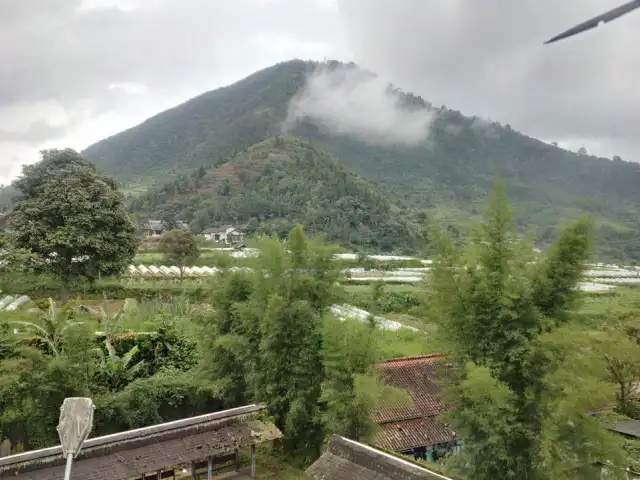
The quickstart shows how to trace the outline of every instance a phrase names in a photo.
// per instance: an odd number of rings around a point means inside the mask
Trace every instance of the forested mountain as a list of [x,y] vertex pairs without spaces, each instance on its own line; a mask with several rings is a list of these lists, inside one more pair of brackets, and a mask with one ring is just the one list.
[[277,233],[282,238],[298,223],[303,224],[309,233],[324,235],[327,240],[357,249],[410,252],[421,246],[423,239],[416,228],[406,221],[374,187],[355,174],[348,171],[331,156],[296,138],[277,136],[246,149],[219,167],[209,170],[198,168],[160,187],[153,188],[144,194],[130,200],[132,211],[163,218],[179,218],[188,220],[195,232],[222,224],[242,223],[249,233],[261,232],[271,234]]
[[[334,135],[309,123],[300,124],[292,133],[330,153],[365,179],[374,183],[380,192],[407,215],[435,217],[443,224],[458,230],[483,207],[488,191],[497,178],[506,182],[521,230],[533,230],[538,244],[545,245],[552,239],[559,224],[586,215],[594,215],[598,222],[599,252],[604,259],[640,259],[640,165],[576,154],[518,133],[506,125],[466,116],[444,107],[435,108],[419,97],[396,93],[400,102],[432,111],[435,117],[430,137],[418,146],[375,146],[351,137]],[[306,77],[319,64],[295,60],[277,65],[256,73],[233,85],[207,93],[152,118],[140,125],[91,146],[83,153],[102,170],[129,185],[152,185],[199,167],[220,165],[241,150],[279,133],[291,99],[304,86]]]

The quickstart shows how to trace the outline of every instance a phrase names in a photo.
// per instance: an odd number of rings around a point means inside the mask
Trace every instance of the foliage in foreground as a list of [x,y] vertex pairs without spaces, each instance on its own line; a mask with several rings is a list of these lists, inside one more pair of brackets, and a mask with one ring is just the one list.
[[[100,311],[80,309],[72,302],[61,307],[49,302],[49,311],[37,319],[23,311],[0,316],[0,432],[14,444],[27,449],[50,446],[58,441],[55,429],[61,401],[67,396],[91,396],[97,405],[94,435],[106,434],[253,402],[266,402],[268,413],[285,435],[281,451],[301,463],[316,459],[325,437],[334,433],[365,441],[376,432],[370,416],[382,396],[403,402],[407,399],[395,390],[381,386],[371,366],[383,356],[402,355],[404,342],[410,341],[422,353],[422,341],[408,340],[396,332],[383,332],[363,323],[339,321],[325,314],[326,307],[344,295],[335,284],[340,272],[332,258],[333,250],[307,238],[299,226],[288,237],[287,248],[276,239],[264,241],[255,272],[234,271],[220,277],[211,295],[214,312],[192,306],[186,298],[173,297],[171,304],[162,304],[150,311],[147,303],[136,306],[127,301],[120,311],[109,313],[107,301]],[[12,328],[19,328],[20,343],[16,343]],[[129,325],[136,325],[146,331],[130,332]],[[94,335],[98,327],[104,334]]]
[[593,390],[585,391],[579,375],[571,375],[567,349],[559,348],[558,336],[565,336],[581,294],[574,288],[581,277],[591,242],[591,224],[582,220],[566,229],[544,258],[534,262],[532,249],[526,241],[518,239],[512,228],[512,216],[502,185],[495,191],[484,221],[476,236],[464,251],[457,251],[445,237],[441,239],[440,252],[434,267],[431,300],[435,309],[434,315],[456,370],[456,380],[449,389],[448,400],[453,409],[451,420],[453,427],[464,440],[463,454],[450,459],[450,468],[462,478],[485,479],[506,478],[523,479],[576,479],[599,478],[600,472],[592,466],[597,460],[622,465],[617,441],[586,412],[598,399],[593,397]]
[[286,251],[277,240],[264,241],[259,259],[260,267],[255,273],[236,272],[228,274],[214,294],[216,311],[211,320],[208,344],[202,364],[202,376],[216,385],[227,407],[233,407],[252,401],[264,402],[275,423],[285,434],[283,445],[285,451],[303,459],[316,459],[326,434],[337,433],[360,439],[370,438],[373,432],[371,414],[381,396],[395,393],[381,387],[372,369],[378,353],[375,337],[363,324],[360,329],[332,319],[325,320],[325,310],[334,300],[334,283],[340,274],[331,258],[332,251],[308,240],[299,225],[289,233]]

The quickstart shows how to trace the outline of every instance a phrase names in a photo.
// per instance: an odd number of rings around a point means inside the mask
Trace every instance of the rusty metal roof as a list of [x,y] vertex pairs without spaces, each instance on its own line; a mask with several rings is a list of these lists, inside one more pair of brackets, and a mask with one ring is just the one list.
[[452,480],[448,478],[419,466],[406,460],[399,458],[371,447],[340,436],[334,436],[329,442],[326,452],[307,469],[304,476],[318,480]]
[[[210,456],[216,457],[232,453],[235,449],[277,439],[283,434],[271,423],[258,418],[264,406],[252,405],[233,409],[87,440],[83,449],[74,463],[73,480],[123,480],[136,477],[162,469],[168,469],[187,462],[202,460]],[[58,480],[64,476],[64,461],[60,446],[11,456],[0,459],[0,478],[11,478],[17,480]]]
[[429,446],[449,442],[454,440],[454,434],[447,426],[445,422],[438,416],[433,416],[421,418],[380,424],[374,443],[378,447],[397,452],[409,451],[416,447]]
[[443,356],[438,354],[388,360],[377,364],[376,368],[380,376],[381,381],[386,385],[407,390],[413,401],[413,405],[407,406],[399,406],[393,403],[381,402],[373,419],[378,423],[397,421],[430,416],[448,411],[447,407],[443,404],[440,398],[441,389],[440,381],[446,373],[446,367],[443,360]]

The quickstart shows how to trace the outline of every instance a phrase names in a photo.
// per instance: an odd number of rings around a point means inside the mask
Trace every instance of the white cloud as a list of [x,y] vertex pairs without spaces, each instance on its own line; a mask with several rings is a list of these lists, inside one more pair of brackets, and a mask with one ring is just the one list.
[[411,109],[402,105],[400,96],[391,91],[389,83],[379,77],[348,66],[338,68],[322,67],[309,77],[306,87],[295,97],[290,106],[284,129],[287,130],[301,120],[307,120],[335,134],[355,136],[371,144],[396,144],[417,145],[428,138],[435,114],[425,109]]

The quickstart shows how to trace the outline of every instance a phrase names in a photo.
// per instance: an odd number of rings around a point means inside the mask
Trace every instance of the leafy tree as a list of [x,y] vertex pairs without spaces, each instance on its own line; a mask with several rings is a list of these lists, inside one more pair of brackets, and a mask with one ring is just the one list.
[[74,278],[84,278],[93,281],[101,274],[110,275],[120,273],[132,260],[138,245],[136,228],[127,215],[122,194],[112,180],[100,176],[94,167],[74,151],[68,150],[44,150],[40,163],[23,167],[23,176],[14,184],[21,195],[11,215],[12,241],[15,246],[33,252],[43,261],[42,268],[58,276],[65,289]]
[[484,222],[464,252],[458,252],[447,238],[440,236],[440,252],[434,267],[431,299],[434,307],[434,318],[455,366],[456,378],[447,395],[454,410],[451,417],[454,429],[464,441],[463,455],[451,460],[464,478],[482,479],[497,478],[540,479],[565,478],[599,478],[599,473],[591,465],[593,461],[620,460],[615,441],[586,412],[584,391],[573,377],[561,376],[567,352],[551,341],[559,330],[569,324],[580,294],[575,287],[582,276],[590,245],[592,227],[588,221],[580,221],[567,228],[542,260],[533,263],[534,253],[526,240],[519,240],[514,232],[511,212],[503,185],[499,185],[493,194]]
[[46,356],[41,352],[32,348],[23,348],[18,356],[0,361],[0,428],[4,437],[9,438],[13,445],[23,444],[26,449],[45,448],[59,443],[56,428],[60,412],[60,407],[65,397],[89,396],[87,377],[83,373],[83,367],[64,354],[57,357]]
[[206,346],[201,371],[207,381],[212,381],[226,407],[231,408],[246,404],[252,394],[251,387],[251,375],[258,368],[257,349],[260,339],[259,315],[253,315],[256,311],[251,302],[255,292],[255,281],[252,275],[244,272],[230,272],[224,276],[219,284],[214,288],[212,302],[215,307],[210,326],[206,331]]
[[321,414],[326,435],[338,434],[354,440],[367,442],[372,440],[377,426],[373,420],[373,416],[380,401],[387,403],[397,403],[399,407],[410,404],[410,397],[404,392],[380,384],[378,376],[373,367],[378,358],[378,347],[375,327],[370,324],[364,324],[357,322],[346,322],[329,318],[325,319],[323,353],[325,377],[322,387],[321,404]]
[[285,445],[290,453],[296,452],[300,455],[317,455],[323,436],[322,428],[318,421],[317,410],[323,376],[322,355],[322,336],[318,326],[319,318],[310,304],[303,300],[288,300],[281,296],[273,294],[269,299],[262,326],[262,340],[260,346],[261,367],[258,372],[259,382],[258,400],[268,402],[268,410],[277,425],[286,432]]
[[178,223],[177,219],[178,211],[178,205],[174,203],[170,203],[164,207],[160,213],[160,218],[163,228],[167,231],[178,229]]
[[160,241],[160,249],[164,254],[167,262],[180,268],[180,280],[182,283],[185,268],[193,264],[200,257],[200,250],[196,240],[191,233],[183,230],[171,230],[163,235]]
[[7,237],[6,243],[0,246],[0,272],[7,274],[11,273],[18,274],[32,273],[43,268],[43,261],[37,254],[27,249],[13,247]]
[[306,237],[301,226],[297,226],[289,234],[286,251],[277,238],[262,241],[258,267],[254,273],[235,272],[226,275],[214,292],[213,300],[216,310],[212,317],[201,371],[209,384],[213,384],[227,406],[236,406],[250,400],[266,403],[269,414],[285,435],[284,447],[286,451],[307,458],[313,458],[318,452],[324,436],[322,422],[318,407],[324,375],[323,354],[322,316],[326,307],[332,303],[334,283],[340,274],[332,260],[333,251]]

